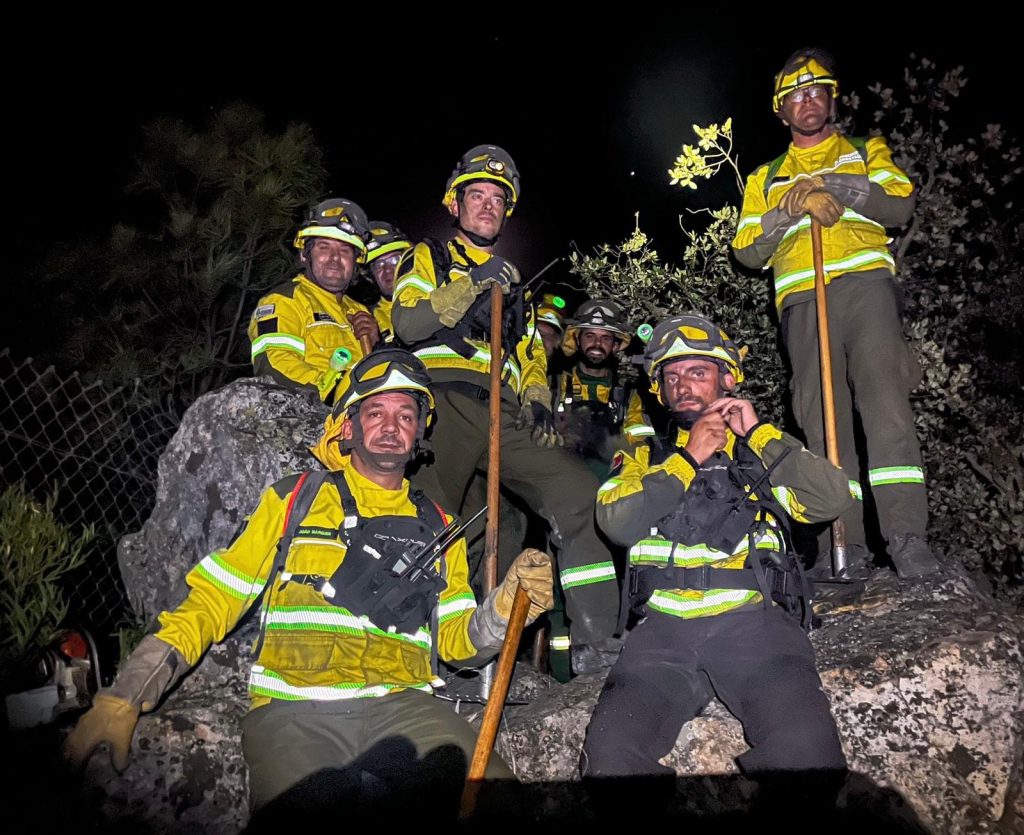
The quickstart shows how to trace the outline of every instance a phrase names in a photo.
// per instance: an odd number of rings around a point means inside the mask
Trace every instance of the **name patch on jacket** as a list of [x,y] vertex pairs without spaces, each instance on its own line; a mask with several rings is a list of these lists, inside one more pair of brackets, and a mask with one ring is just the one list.
[[329,528],[314,526],[300,526],[296,532],[296,537],[302,537],[332,540],[336,538],[338,530]]
[[335,319],[329,314],[325,312],[318,311],[314,311],[313,316],[315,322],[326,322],[337,323]]

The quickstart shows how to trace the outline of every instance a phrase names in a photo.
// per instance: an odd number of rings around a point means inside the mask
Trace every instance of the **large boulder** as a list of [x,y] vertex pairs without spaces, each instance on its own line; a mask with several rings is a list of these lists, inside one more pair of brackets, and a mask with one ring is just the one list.
[[[1022,826],[1021,757],[1024,747],[1021,623],[950,566],[938,580],[901,583],[888,571],[875,572],[859,602],[830,606],[821,628],[812,634],[822,677],[855,778],[850,781],[847,802],[908,827],[943,833],[1006,831]],[[183,575],[212,548],[225,545],[264,487],[285,474],[317,466],[305,450],[319,435],[325,408],[313,399],[247,379],[200,399],[189,411],[161,462],[157,508],[142,531],[121,543],[121,563],[132,597],[147,617],[178,602],[185,594]],[[166,830],[237,832],[247,820],[246,775],[239,739],[239,722],[246,709],[245,682],[255,625],[250,621],[211,651],[156,712],[142,718],[135,742],[135,756],[124,775],[115,775],[104,757],[92,759],[89,779],[103,791],[105,819]],[[519,776],[537,789],[536,815],[551,820],[592,815],[576,777],[584,732],[604,678],[584,675],[563,686],[520,665],[512,698],[530,703],[508,708],[497,746]],[[684,805],[688,813],[710,816],[735,812],[749,802],[753,788],[737,774],[734,758],[745,749],[741,726],[714,701],[702,715],[685,726],[666,762],[691,792]],[[476,723],[481,709],[470,701],[459,704],[459,712]],[[450,688],[457,695],[474,691],[459,679]]]

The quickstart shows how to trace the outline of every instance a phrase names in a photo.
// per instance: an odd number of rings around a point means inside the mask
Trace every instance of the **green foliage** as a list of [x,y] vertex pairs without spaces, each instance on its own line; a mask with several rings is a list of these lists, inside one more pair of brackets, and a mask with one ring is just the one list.
[[926,459],[934,541],[973,569],[983,569],[1002,591],[1024,601],[1024,396],[1021,373],[1024,350],[1020,336],[1024,323],[1024,282],[1021,215],[1013,200],[1023,168],[1020,149],[997,123],[973,135],[958,133],[946,119],[970,85],[961,68],[943,72],[926,58],[914,59],[904,76],[905,93],[898,97],[893,90],[876,83],[864,96],[846,100],[856,118],[870,110],[869,129],[886,134],[900,164],[918,185],[918,206],[911,223],[897,242],[901,278],[907,302],[907,332],[923,370],[923,382],[916,392],[917,425]]
[[9,687],[11,676],[16,680],[20,669],[32,662],[35,651],[44,647],[53,639],[55,631],[67,614],[68,604],[61,589],[62,579],[84,563],[86,546],[94,536],[91,526],[74,537],[68,527],[58,522],[53,513],[57,500],[56,490],[41,504],[35,501],[20,481],[0,492],[0,679]]
[[[880,133],[886,136],[898,163],[916,183],[918,204],[912,222],[893,239],[906,301],[906,333],[923,370],[923,382],[914,394],[918,430],[925,458],[932,516],[930,538],[941,551],[973,570],[983,571],[1002,595],[1024,604],[1024,388],[1021,377],[1024,322],[1024,228],[1012,198],[1023,170],[1020,149],[997,123],[972,136],[956,134],[947,118],[968,83],[961,67],[943,73],[930,60],[912,58],[900,94],[880,84],[843,98],[851,114],[843,128],[849,134]],[[573,254],[573,268],[591,295],[610,295],[622,302],[637,323],[695,309],[720,323],[733,338],[749,346],[746,391],[763,415],[779,420],[786,385],[778,352],[767,280],[738,271],[728,255],[738,209],[728,206],[707,213],[707,226],[698,232],[682,227],[687,242],[679,265],[665,265],[639,227],[622,246],[599,246],[594,255]],[[696,179],[710,177],[728,163],[733,169],[731,123],[694,128],[699,144],[685,147],[669,174],[674,185],[694,189]],[[853,124],[867,110],[867,125]]]
[[266,128],[262,113],[237,103],[216,112],[206,130],[197,130],[178,119],[160,119],[143,128],[145,140],[128,193],[133,199],[133,219],[115,224],[105,242],[90,242],[53,260],[49,279],[61,295],[60,308],[74,310],[67,358],[116,383],[141,378],[149,391],[172,396],[179,408],[249,368],[246,321],[260,294],[291,277],[296,270],[295,250],[290,246],[296,225],[307,207],[322,195],[325,174],[320,150],[308,125],[293,124],[277,135]]
[[[740,271],[730,257],[730,242],[734,236],[739,208],[728,205],[720,209],[697,212],[704,224],[697,230],[688,229],[680,217],[685,244],[679,265],[666,264],[638,225],[632,236],[620,246],[602,245],[591,255],[571,253],[571,271],[579,276],[589,296],[612,297],[622,304],[633,324],[656,323],[665,317],[695,311],[718,323],[739,344],[746,347],[744,395],[752,400],[762,418],[781,423],[785,393],[785,375],[779,352],[769,283],[760,275],[750,275]],[[684,154],[670,173],[680,186],[692,187],[684,167],[694,176],[706,176],[701,172],[728,164],[735,172],[735,163],[729,153],[732,141],[731,118],[721,126],[693,127],[700,140],[697,149],[684,145]]]

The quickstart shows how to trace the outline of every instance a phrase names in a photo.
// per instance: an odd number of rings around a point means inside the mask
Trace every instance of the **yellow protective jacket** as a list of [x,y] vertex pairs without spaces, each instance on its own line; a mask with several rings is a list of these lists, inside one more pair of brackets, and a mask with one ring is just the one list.
[[813,292],[814,274],[809,215],[791,219],[780,207],[782,197],[800,177],[833,174],[866,176],[867,201],[857,212],[847,206],[838,224],[821,230],[826,283],[843,274],[882,269],[895,274],[895,262],[889,250],[886,227],[903,225],[909,218],[914,207],[913,187],[907,175],[893,162],[890,150],[882,137],[869,137],[863,147],[868,159],[842,134],[836,133],[811,148],[798,148],[791,143],[783,162],[766,188],[766,179],[772,164],[762,165],[748,177],[736,234],[732,244],[738,260],[749,268],[773,268],[776,307],[780,310],[789,304],[804,300]]
[[394,339],[394,333],[392,321],[392,308],[394,303],[392,299],[382,297],[373,309],[373,314],[380,331],[382,343],[392,343]]
[[[252,345],[251,356],[255,375],[268,375],[283,383],[310,387],[317,390],[321,399],[329,402],[339,381],[364,355],[348,317],[358,312],[369,312],[365,306],[345,296],[340,302],[336,295],[320,287],[302,273],[291,281],[276,288],[261,299],[250,320],[248,335]],[[346,348],[351,354],[351,360],[339,375],[330,368],[331,357],[337,348]]]
[[[264,645],[250,672],[249,687],[253,708],[274,699],[327,701],[382,696],[399,689],[431,690],[431,631],[426,623],[413,634],[383,632],[371,622],[329,602],[314,588],[297,582],[283,583],[279,575],[268,590],[263,613]],[[155,636],[176,648],[194,665],[210,644],[221,639],[237,624],[266,586],[298,476],[291,476],[267,488],[238,538],[227,548],[213,552],[192,569],[185,579],[191,591],[178,609],[160,614],[161,629]],[[292,542],[284,565],[284,573],[331,576],[346,554],[338,533],[345,520],[338,488],[328,479],[322,486]],[[447,584],[439,599],[438,653],[445,660],[463,660],[476,654],[466,629],[477,602],[468,584],[465,542],[461,539],[450,547],[443,562]],[[390,515],[416,516],[406,480],[398,490],[386,490],[365,478],[349,466],[341,470],[363,517]]]
[[[580,374],[578,365],[574,365],[572,369],[558,374],[553,389],[555,415],[570,412],[572,403],[597,401],[606,405],[610,403],[613,393],[612,378],[596,378]],[[630,386],[628,400],[621,422],[621,433],[632,446],[643,444],[646,438],[654,436],[655,430],[649,424],[644,414],[642,403],[638,392]]]
[[[400,263],[393,298],[392,319],[395,336],[423,361],[435,383],[466,382],[488,389],[491,357],[488,342],[474,339],[461,339],[473,352],[468,359],[444,343],[454,332],[442,324],[430,304],[430,294],[444,281],[469,281],[468,268],[486,262],[492,255],[469,244],[463,245],[468,260],[450,241],[446,244],[452,264],[446,277],[438,277],[429,245],[421,242]],[[502,389],[503,397],[518,403],[520,395],[530,386],[548,387],[547,362],[542,339],[534,324],[531,310],[523,335],[505,365],[502,375],[508,378]]]
[[[597,523],[614,542],[629,547],[630,566],[666,566],[673,562],[677,567],[690,568],[706,565],[718,569],[743,569],[749,553],[749,537],[744,537],[730,555],[699,542],[672,543],[658,532],[657,524],[687,500],[687,491],[696,477],[699,467],[683,448],[690,434],[680,429],[673,452],[662,463],[650,465],[651,448],[645,445],[616,459],[611,476],[598,490]],[[853,502],[848,481],[840,469],[809,452],[795,439],[767,423],[758,424],[744,441],[729,431],[723,454],[735,460],[737,443],[745,443],[767,469],[787,450],[791,450],[769,476],[772,496],[793,519],[805,522],[833,520]],[[646,605],[654,610],[682,618],[713,616],[763,601],[760,592],[745,589],[656,590]],[[754,548],[779,552],[784,546],[780,521],[766,508],[758,514],[753,531]],[[704,464],[713,467],[717,453]]]

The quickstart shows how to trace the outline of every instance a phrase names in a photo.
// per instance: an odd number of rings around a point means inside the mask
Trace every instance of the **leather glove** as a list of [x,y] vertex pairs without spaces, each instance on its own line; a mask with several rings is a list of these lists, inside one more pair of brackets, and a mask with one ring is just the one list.
[[92,708],[83,715],[65,743],[65,756],[76,765],[83,765],[100,743],[109,743],[113,766],[121,772],[127,765],[130,745],[140,712],[153,709],[162,697],[190,667],[178,649],[149,634],[140,643],[122,667],[113,686],[101,690],[94,699]]
[[527,386],[521,398],[522,405],[516,419],[515,428],[520,431],[532,423],[531,439],[538,446],[544,448],[551,448],[564,445],[564,439],[555,426],[550,406],[551,400],[551,392],[547,387],[538,385]]
[[549,555],[536,549],[525,549],[515,560],[510,567],[499,589],[494,602],[497,613],[507,620],[510,616],[516,591],[520,585],[531,600],[527,620],[531,622],[554,606],[552,561]]
[[481,289],[491,284],[499,284],[503,294],[508,294],[511,289],[511,285],[520,283],[521,277],[517,268],[510,262],[500,256],[492,255],[487,261],[470,269],[469,275],[474,284]]
[[825,182],[821,176],[799,178],[783,196],[779,206],[791,217],[794,218],[804,214],[806,210],[804,204],[807,195],[814,191],[825,188]]
[[867,202],[870,195],[870,188],[871,184],[867,175],[830,173],[823,175],[824,188],[831,194],[844,206],[859,211]]
[[842,204],[828,191],[821,190],[809,193],[804,201],[804,209],[824,227],[830,227],[836,224],[842,216],[844,210]]
[[99,693],[94,699],[92,707],[81,717],[65,743],[65,757],[77,767],[83,766],[97,747],[104,743],[109,745],[111,760],[115,769],[120,772],[127,768],[131,741],[139,718],[139,708],[116,696]]
[[460,276],[436,288],[430,292],[429,299],[432,310],[437,314],[441,323],[445,326],[451,328],[456,326],[473,304],[481,291],[480,287],[469,278]]

